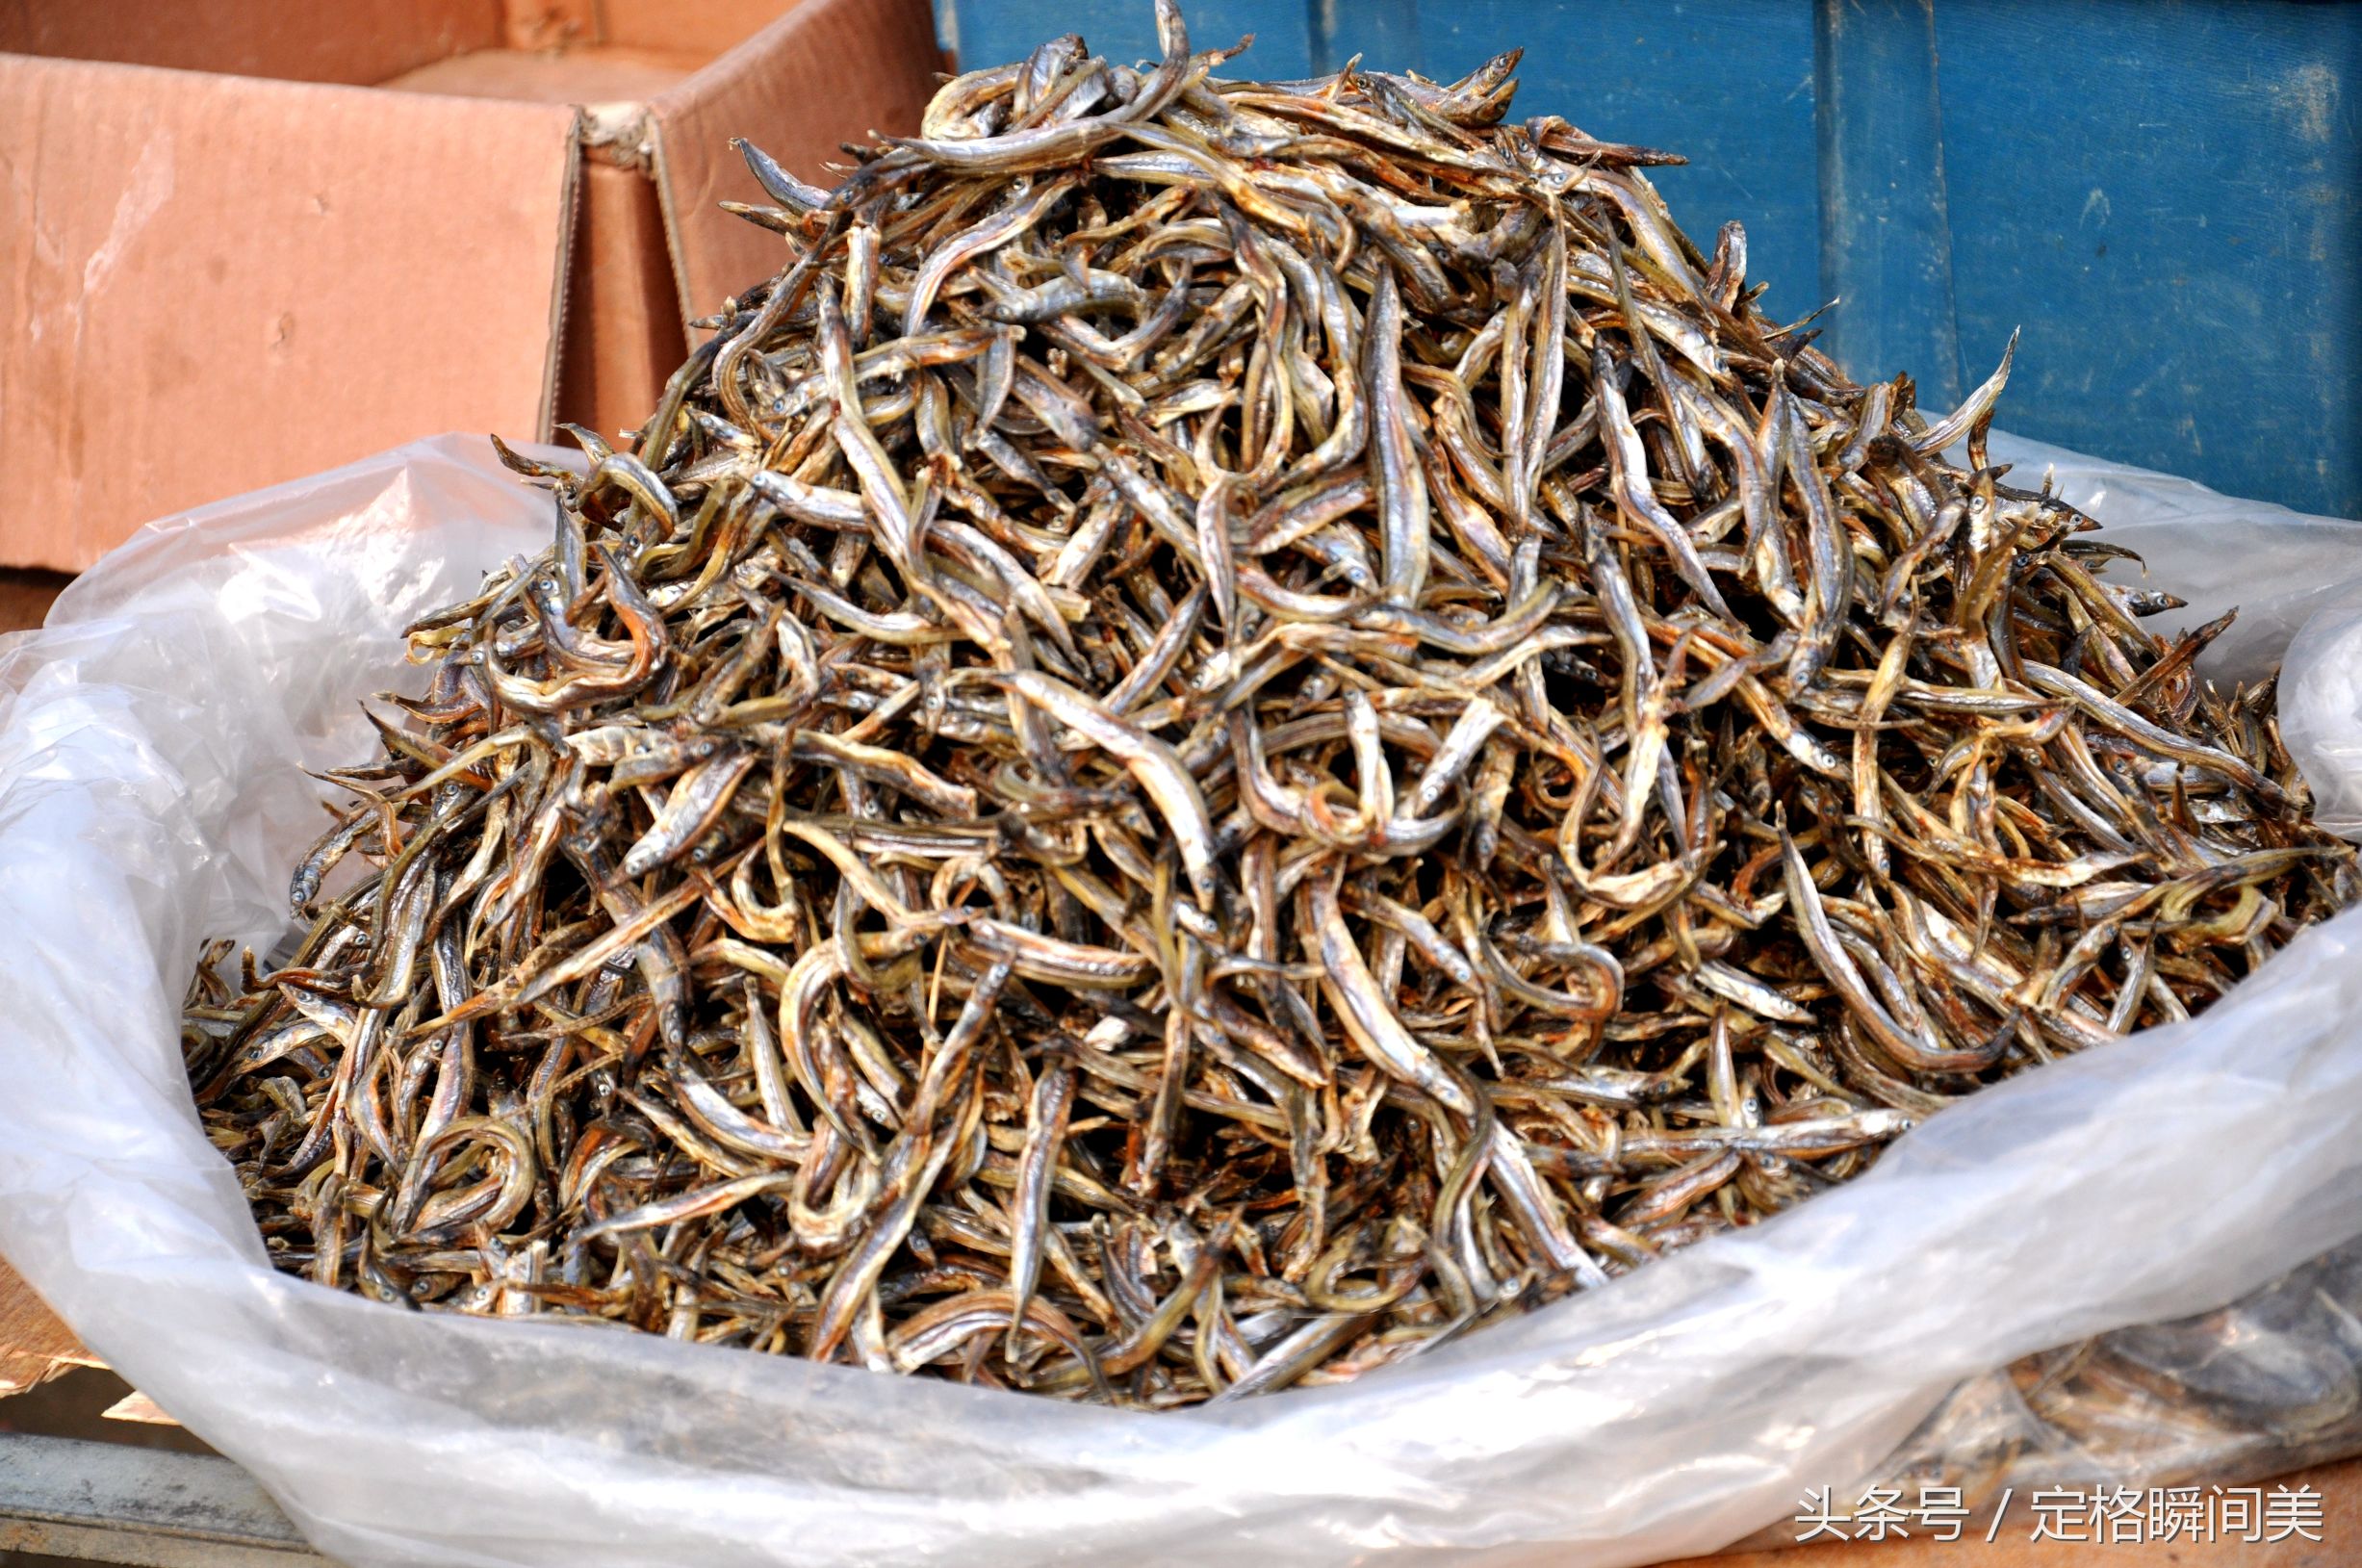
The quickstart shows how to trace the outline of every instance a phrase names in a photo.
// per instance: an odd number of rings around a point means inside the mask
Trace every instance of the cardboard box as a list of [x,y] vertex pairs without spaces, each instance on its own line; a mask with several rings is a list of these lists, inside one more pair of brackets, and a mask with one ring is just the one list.
[[612,433],[647,416],[690,339],[685,323],[779,267],[783,241],[717,209],[720,199],[762,200],[729,139],[742,135],[816,182],[843,141],[913,130],[941,65],[926,0],[361,0],[295,14],[270,0],[23,0],[0,7],[0,266],[10,325],[0,347],[0,564],[81,569],[144,521],[448,428],[540,437],[567,419]]

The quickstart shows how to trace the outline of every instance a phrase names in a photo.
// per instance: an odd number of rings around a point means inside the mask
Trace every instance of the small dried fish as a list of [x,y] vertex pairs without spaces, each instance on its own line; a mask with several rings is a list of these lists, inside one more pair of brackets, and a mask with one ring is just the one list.
[[746,150],[792,265],[730,306],[625,450],[584,433],[586,475],[509,456],[559,501],[554,543],[410,630],[428,681],[292,876],[300,938],[233,984],[210,951],[186,1015],[188,1076],[280,1267],[401,1306],[577,1321],[1151,1409],[1338,1380],[1799,1201],[1981,1084],[2201,1008],[2358,891],[2351,852],[2314,828],[2264,688],[2219,693],[2193,667],[2221,624],[2167,644],[2072,509],[1982,466],[1983,436],[2015,353],[1961,409],[1930,420],[1905,378],[1865,388],[1756,308],[1735,224],[1706,266],[1637,169],[1677,160],[1508,115],[1514,54],[1449,86],[1356,69],[1308,84],[1231,81],[1159,0],[1160,61],[1126,70],[1070,39],[944,86],[916,138],[875,145],[828,192]]

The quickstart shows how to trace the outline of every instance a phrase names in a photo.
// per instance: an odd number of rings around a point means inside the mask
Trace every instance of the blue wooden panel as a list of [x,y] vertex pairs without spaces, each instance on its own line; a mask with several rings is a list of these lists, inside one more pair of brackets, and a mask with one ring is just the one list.
[[1821,291],[1835,305],[1821,347],[1864,379],[1913,373],[1924,406],[1955,406],[1962,395],[1932,0],[1816,0],[1815,64]]
[[[1680,221],[1707,247],[1724,218],[1743,220],[1769,311],[1792,319],[1839,295],[1824,344],[1865,376],[1911,370],[1933,406],[1987,374],[2014,325],[2027,330],[2001,419],[2004,427],[2307,509],[2362,515],[2362,11],[2352,0],[1197,0],[1188,12],[1200,42],[1259,35],[1238,72],[1273,78],[1333,68],[1350,56],[1450,79],[1513,43],[1527,46],[1517,113],[1559,113],[1595,135],[1667,146],[1692,160],[1656,178]],[[1150,0],[938,0],[945,39],[970,64],[1017,58],[1045,36],[1079,29],[1100,52],[1126,61],[1155,54]]]
[[[938,34],[965,69],[1022,59],[1043,40],[1069,32],[1079,32],[1093,52],[1120,64],[1160,58],[1151,0],[937,0]],[[1244,67],[1268,79],[1310,74],[1310,15],[1304,0],[1184,0],[1184,13],[1194,48],[1226,47],[1250,33],[1256,40]]]
[[1380,69],[1427,69],[1420,43],[1421,24],[1419,0],[1312,0],[1312,50],[1314,70],[1324,73],[1340,68],[1358,52],[1367,65]]
[[2235,494],[2275,499],[2306,510],[2362,515],[2362,7],[2249,0],[2238,5],[1987,0],[1937,9],[1960,334],[1970,375],[1982,376],[2015,323],[2027,329],[2001,417],[2007,427],[2100,454],[2180,472]]
[[1529,0],[1471,0],[1389,7],[1336,0],[1338,29],[1327,52],[1340,62],[1359,48],[1373,66],[1389,64],[1367,18],[1393,11],[1391,44],[1401,36],[1400,13],[1415,16],[1416,54],[1393,60],[1441,79],[1455,78],[1505,47],[1525,46],[1514,115],[1559,114],[1595,137],[1652,144],[1688,156],[1689,166],[1651,171],[1677,219],[1709,254],[1721,223],[1737,218],[1749,233],[1751,277],[1770,283],[1764,306],[1783,319],[1800,316],[1820,304],[1812,11],[1803,0],[1587,0],[1583,3],[1537,4]]

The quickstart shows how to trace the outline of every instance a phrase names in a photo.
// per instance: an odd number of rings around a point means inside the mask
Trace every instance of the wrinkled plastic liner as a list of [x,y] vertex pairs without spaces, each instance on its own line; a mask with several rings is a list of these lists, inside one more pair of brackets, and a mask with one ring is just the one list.
[[[1985,1091],[1906,1135],[1867,1175],[1777,1218],[1350,1384],[1175,1414],[1120,1412],[583,1327],[398,1312],[271,1272],[233,1173],[203,1138],[179,1064],[177,1007],[203,939],[225,935],[265,947],[284,935],[286,869],[316,832],[326,788],[297,770],[347,764],[370,743],[358,700],[407,681],[398,633],[417,614],[472,593],[485,567],[546,542],[552,503],[500,472],[479,441],[443,438],[169,521],[143,533],[65,592],[45,630],[0,643],[0,897],[12,955],[0,974],[0,1248],[95,1350],[202,1437],[252,1470],[323,1551],[357,1564],[999,1564],[1636,1563],[1714,1549],[1791,1515],[1805,1491],[1889,1474],[2002,1484],[2034,1472],[2127,1483],[2345,1452],[2353,1444],[2355,1265],[2332,1258],[2334,1291],[2283,1284],[2240,1309],[2264,1337],[2210,1314],[2362,1232],[2362,909],[2308,932],[2201,1017],[2061,1061]],[[2250,677],[2288,649],[2282,725],[2333,827],[2362,826],[2362,529],[1996,438],[2027,484],[2054,461],[2062,489],[2151,560],[2152,581],[2191,598],[2184,624],[2245,604],[2214,672]],[[2223,1340],[2277,1350],[2242,1373]]]

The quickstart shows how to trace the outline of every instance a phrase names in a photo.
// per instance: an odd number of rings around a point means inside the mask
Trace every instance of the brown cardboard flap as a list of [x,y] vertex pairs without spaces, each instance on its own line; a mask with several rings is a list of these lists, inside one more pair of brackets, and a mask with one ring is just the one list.
[[677,0],[598,0],[597,14],[600,39],[612,45],[700,51],[710,58],[733,48],[779,18],[799,0],[701,0],[685,7]]
[[658,185],[684,312],[690,319],[710,312],[726,297],[778,271],[787,256],[782,238],[719,210],[721,199],[765,200],[730,141],[735,136],[754,141],[801,177],[825,185],[834,183],[823,165],[843,161],[837,143],[866,135],[913,133],[942,66],[926,0],[808,0],[680,88],[653,101]]
[[300,17],[282,5],[241,0],[182,0],[167,9],[150,0],[19,0],[0,4],[0,51],[325,83],[369,84],[450,55],[499,45],[505,26],[500,0],[340,0],[328,15]]
[[688,353],[655,187],[642,171],[590,159],[583,166],[557,401],[558,417],[599,430],[612,440],[644,422],[655,408],[667,379]]
[[76,1367],[102,1366],[4,1260],[0,1258],[0,1398],[22,1392]]
[[480,50],[430,63],[377,84],[388,90],[547,103],[582,104],[644,101],[681,84],[706,63],[706,57],[698,53],[585,44],[561,51],[528,51],[503,48]]
[[15,167],[0,188],[0,277],[16,329],[0,343],[0,482],[10,560],[79,570],[143,520],[321,469],[426,433],[453,428],[536,435],[548,422],[577,158],[574,110],[0,55],[0,149]]

